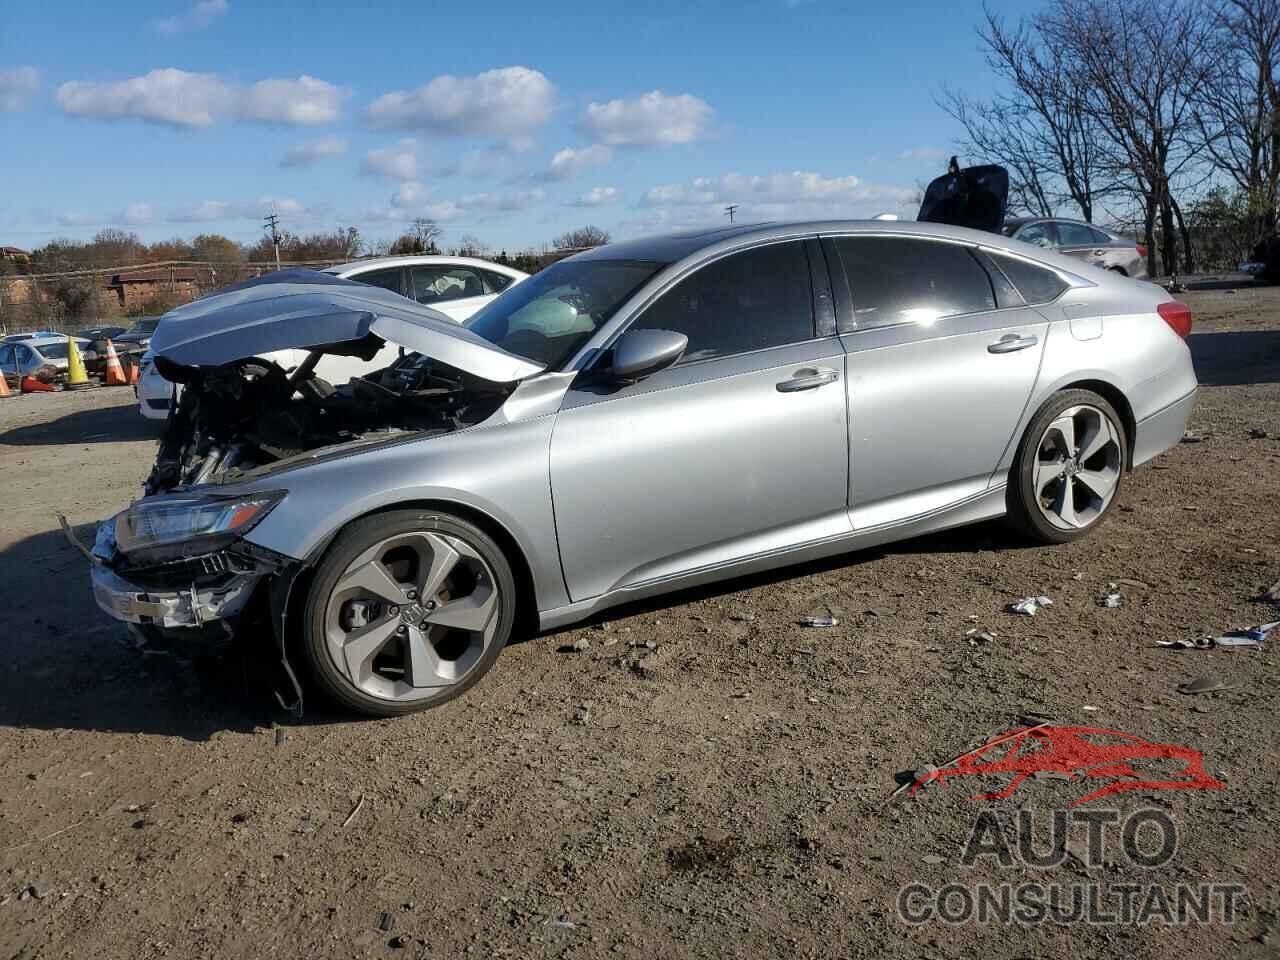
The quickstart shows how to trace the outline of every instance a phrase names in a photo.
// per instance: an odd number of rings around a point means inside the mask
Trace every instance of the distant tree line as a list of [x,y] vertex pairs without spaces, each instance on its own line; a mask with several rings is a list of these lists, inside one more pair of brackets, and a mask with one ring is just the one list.
[[1043,10],[1010,23],[988,11],[978,30],[981,46],[1001,85],[994,97],[976,99],[957,89],[944,88],[937,100],[967,131],[959,147],[970,162],[997,162],[1009,167],[1013,211],[1037,215],[1068,213],[1090,222],[1106,218],[1133,229],[1148,248],[1148,271],[1154,276],[1228,265],[1247,256],[1258,242],[1275,233],[1280,192],[1280,0],[1051,0]]

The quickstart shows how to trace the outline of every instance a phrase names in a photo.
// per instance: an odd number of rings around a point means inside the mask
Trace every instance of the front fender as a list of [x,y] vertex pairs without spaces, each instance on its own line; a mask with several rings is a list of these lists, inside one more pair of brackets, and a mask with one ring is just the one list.
[[349,522],[371,512],[417,501],[456,503],[491,518],[512,537],[528,561],[539,609],[549,609],[569,602],[558,558],[548,467],[548,455],[553,415],[514,423],[504,422],[391,446],[366,450],[285,472],[276,478],[264,476],[242,489],[284,489],[288,496],[244,538],[248,541],[305,562],[313,562],[328,541]]

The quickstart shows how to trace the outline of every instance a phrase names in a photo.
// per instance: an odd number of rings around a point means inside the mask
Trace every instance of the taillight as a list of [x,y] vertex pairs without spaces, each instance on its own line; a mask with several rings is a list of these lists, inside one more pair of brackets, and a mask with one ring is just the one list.
[[1139,258],[1146,259],[1148,255],[1148,250],[1145,244],[1139,243],[1135,244]]
[[1184,302],[1174,300],[1160,303],[1157,307],[1157,313],[1173,330],[1180,337],[1185,339],[1191,331],[1193,322],[1190,308]]

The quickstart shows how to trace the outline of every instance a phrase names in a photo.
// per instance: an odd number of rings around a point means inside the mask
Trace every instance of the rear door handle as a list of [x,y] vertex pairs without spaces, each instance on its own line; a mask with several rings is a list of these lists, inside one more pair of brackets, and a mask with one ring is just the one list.
[[816,388],[837,381],[839,376],[836,370],[828,368],[803,368],[797,371],[792,378],[776,383],[776,389],[780,392],[797,392]]
[[996,342],[988,345],[987,349],[989,353],[1000,354],[1016,352],[1035,346],[1038,342],[1038,336],[1023,336],[1011,333],[1003,336]]

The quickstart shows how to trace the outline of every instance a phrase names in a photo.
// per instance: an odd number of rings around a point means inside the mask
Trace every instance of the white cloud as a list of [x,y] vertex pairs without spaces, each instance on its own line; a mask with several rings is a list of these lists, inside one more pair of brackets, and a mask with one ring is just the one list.
[[166,223],[194,223],[227,220],[259,220],[273,211],[283,218],[299,218],[309,213],[307,207],[297,199],[266,196],[253,200],[208,200],[198,201],[169,210],[166,215]]
[[228,0],[199,0],[193,6],[182,14],[153,21],[153,27],[159,33],[170,35],[206,27],[219,17],[225,15],[229,9]]
[[609,186],[607,187],[596,187],[571,202],[570,206],[585,207],[596,207],[610,204],[615,202],[621,197],[617,188]]
[[348,93],[341,88],[306,75],[293,79],[266,79],[247,87],[231,83],[214,74],[189,72],[165,67],[119,82],[70,81],[59,86],[55,99],[67,114],[105,119],[135,119],[181,127],[208,127],[223,118],[291,125],[315,125],[337,119],[340,103]]
[[545,198],[545,192],[539,188],[530,190],[499,192],[484,192],[463,196],[458,201],[464,209],[499,212],[511,212],[525,210],[542,202]]
[[683,144],[699,139],[706,133],[714,113],[709,104],[695,96],[684,94],[669,96],[657,89],[630,100],[617,99],[604,103],[589,103],[582,124],[602,143],[617,146],[637,146]]
[[57,215],[55,219],[59,226],[70,227],[98,226],[101,222],[101,217],[95,214],[91,214],[80,211],[71,211]]
[[738,220],[746,222],[780,219],[798,219],[864,218],[883,212],[908,213],[917,198],[917,189],[897,185],[866,183],[856,176],[828,178],[814,172],[790,171],[758,176],[733,173],[715,177],[701,177],[685,183],[660,185],[649,190],[642,199],[642,205],[653,212],[640,221],[647,229],[674,228],[723,219],[723,207],[731,203],[740,205]]
[[368,151],[361,162],[360,171],[363,175],[378,176],[403,181],[412,181],[417,179],[417,145],[414,139],[405,139],[392,146]]
[[443,75],[412,91],[393,91],[380,96],[367,108],[366,117],[372,126],[385,129],[421,129],[448,135],[498,137],[524,146],[532,133],[542,126],[550,116],[554,101],[554,87],[542,72],[519,66],[513,66],[464,77]]
[[348,149],[348,140],[335,136],[328,136],[316,140],[294,145],[288,148],[280,162],[281,167],[292,168],[307,167],[323,159],[341,155]]
[[595,144],[584,148],[566,148],[559,151],[553,156],[550,165],[543,178],[549,180],[566,180],[574,178],[587,170],[605,165],[612,159],[613,152],[611,148],[602,144]]
[[943,148],[923,146],[908,149],[901,152],[898,156],[899,160],[907,161],[938,162],[948,158],[950,152]]
[[413,180],[401,184],[392,195],[389,206],[367,210],[362,217],[367,221],[406,223],[419,216],[439,221],[464,219],[481,220],[501,214],[524,210],[541,203],[545,198],[545,192],[540,189],[518,191],[473,193],[453,199],[433,198],[431,190],[419,181]]
[[428,197],[428,190],[420,181],[409,181],[401,184],[393,195],[391,202],[393,207],[410,207],[422,202]]
[[40,72],[33,66],[19,66],[0,70],[0,112],[16,111],[22,108],[28,99],[34,96],[40,89]]
[[123,211],[114,218],[117,222],[131,226],[140,226],[150,224],[154,217],[154,210],[151,204],[140,202],[129,204]]

